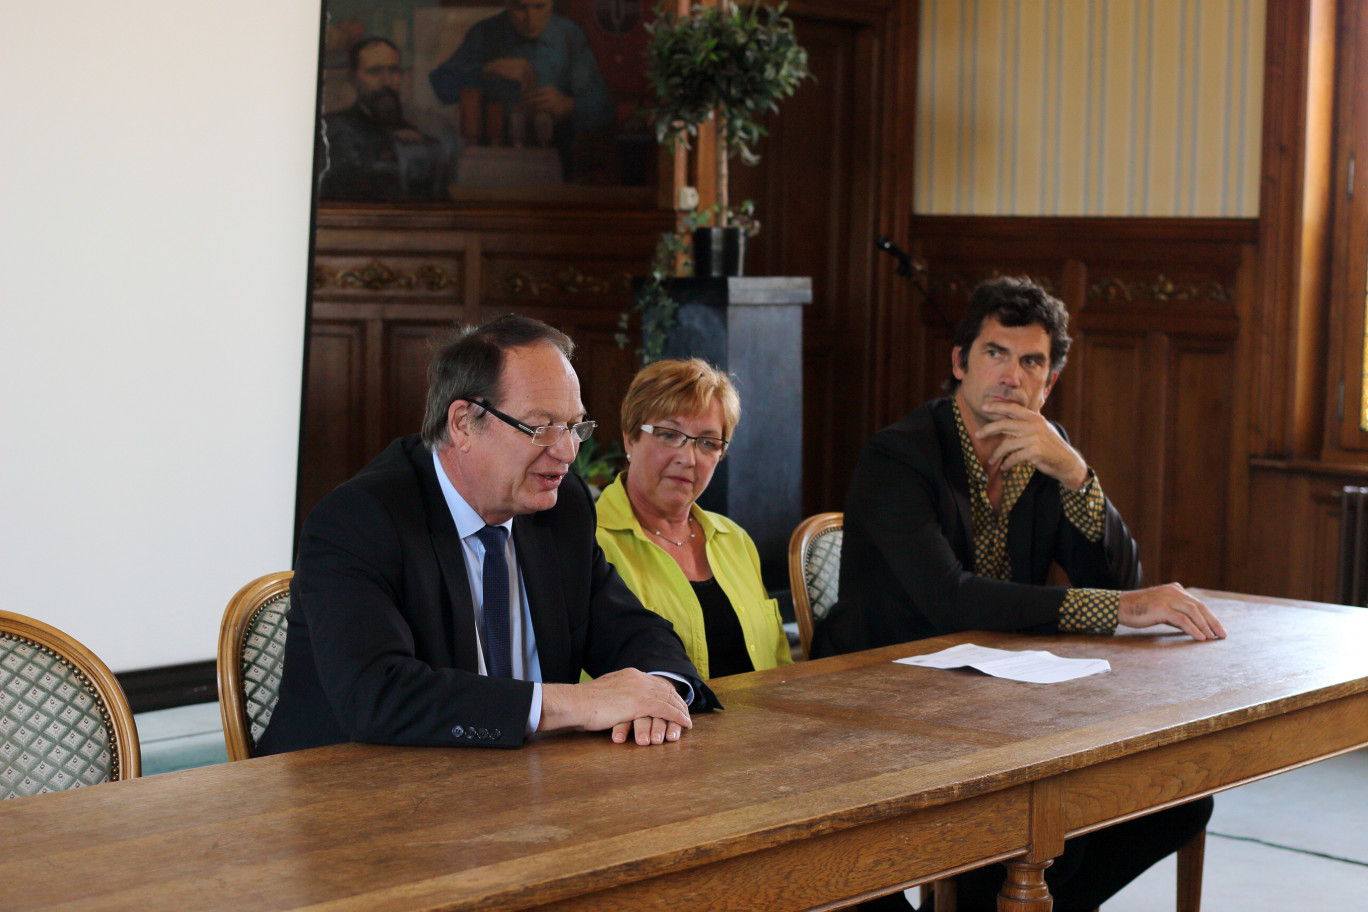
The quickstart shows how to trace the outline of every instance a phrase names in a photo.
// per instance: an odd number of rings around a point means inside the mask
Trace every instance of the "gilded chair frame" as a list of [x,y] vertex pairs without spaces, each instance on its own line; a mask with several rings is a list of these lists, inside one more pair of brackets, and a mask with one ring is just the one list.
[[111,757],[111,782],[136,778],[141,775],[141,760],[140,745],[133,713],[124,691],[113,673],[103,661],[80,642],[57,628],[36,619],[0,609],[0,634],[17,639],[54,654],[74,668],[96,697],[110,737]]
[[256,755],[255,746],[251,736],[251,722],[247,715],[247,702],[243,666],[244,647],[255,617],[266,604],[288,591],[293,577],[293,571],[282,571],[264,575],[243,586],[228,603],[221,622],[217,654],[217,666],[219,701],[228,756],[230,761],[250,759]]

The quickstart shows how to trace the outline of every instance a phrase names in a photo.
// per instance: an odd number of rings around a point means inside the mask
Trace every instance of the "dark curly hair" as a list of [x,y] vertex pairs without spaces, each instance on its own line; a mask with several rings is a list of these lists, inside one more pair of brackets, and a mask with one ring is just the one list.
[[[1050,377],[1056,376],[1064,368],[1072,339],[1068,333],[1069,315],[1063,302],[1049,294],[1027,276],[994,278],[980,283],[972,292],[968,307],[954,334],[952,345],[959,348],[959,364],[962,369],[966,367],[969,351],[981,331],[984,320],[990,316],[1006,327],[1041,325],[1050,336]],[[952,376],[944,385],[947,392],[955,392],[960,381]]]

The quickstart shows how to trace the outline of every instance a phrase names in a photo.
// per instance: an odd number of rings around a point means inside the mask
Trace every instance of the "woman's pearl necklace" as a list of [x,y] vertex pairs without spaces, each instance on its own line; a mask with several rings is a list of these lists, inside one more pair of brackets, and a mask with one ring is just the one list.
[[687,523],[690,529],[690,533],[687,540],[677,542],[663,535],[663,533],[655,529],[650,529],[654,534],[677,547],[683,547],[687,542],[695,539],[696,533],[693,529],[693,518],[691,514],[688,518]]

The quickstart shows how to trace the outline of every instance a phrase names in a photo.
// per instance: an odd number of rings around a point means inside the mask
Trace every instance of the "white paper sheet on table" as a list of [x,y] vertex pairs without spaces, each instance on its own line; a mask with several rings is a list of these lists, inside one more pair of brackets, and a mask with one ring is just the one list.
[[1061,657],[1044,650],[1010,651],[969,644],[961,644],[932,654],[907,657],[895,661],[902,664],[943,669],[970,667],[992,676],[1030,683],[1056,683],[1110,671],[1109,661],[1102,659],[1082,659]]

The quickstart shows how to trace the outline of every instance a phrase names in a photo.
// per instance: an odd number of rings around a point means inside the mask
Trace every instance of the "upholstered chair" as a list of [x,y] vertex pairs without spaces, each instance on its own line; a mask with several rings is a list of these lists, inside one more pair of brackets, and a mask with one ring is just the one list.
[[247,584],[229,602],[221,623],[217,657],[219,701],[229,761],[248,759],[255,756],[256,746],[265,730],[278,699],[284,659],[292,571],[265,575]]
[[108,667],[86,647],[65,633],[39,620],[0,610],[0,799],[17,798],[138,777],[142,766],[135,722],[124,692]]
[[827,512],[813,515],[800,523],[791,537],[789,548],[789,577],[801,641],[802,659],[809,657],[815,623],[824,618],[837,600],[838,592],[840,556],[843,537],[843,512]]

